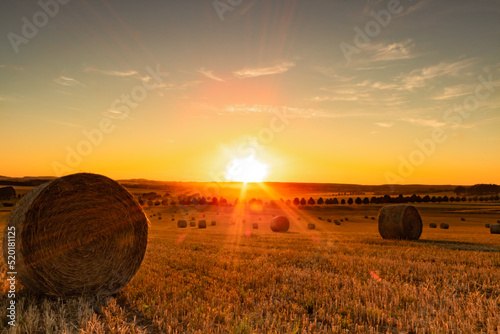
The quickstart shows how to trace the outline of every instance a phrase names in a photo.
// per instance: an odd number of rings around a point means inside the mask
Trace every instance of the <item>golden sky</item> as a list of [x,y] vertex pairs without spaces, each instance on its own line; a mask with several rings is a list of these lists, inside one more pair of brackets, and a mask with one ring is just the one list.
[[500,4],[496,1],[332,1],[199,1],[65,1],[45,0],[45,4],[10,1],[0,3],[0,18],[3,36],[0,42],[0,141],[2,145],[0,175],[13,176],[61,175],[83,171],[103,174],[116,179],[139,178],[174,181],[223,181],[228,179],[228,169],[233,161],[256,161],[267,167],[265,180],[274,181],[376,184],[395,183],[457,184],[500,183],[500,58]]

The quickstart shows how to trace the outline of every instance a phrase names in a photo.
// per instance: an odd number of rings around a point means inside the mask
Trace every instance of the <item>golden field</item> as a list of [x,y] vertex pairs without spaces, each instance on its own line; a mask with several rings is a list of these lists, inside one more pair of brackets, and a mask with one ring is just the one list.
[[[379,236],[376,218],[381,205],[342,205],[270,208],[195,206],[184,207],[166,206],[144,208],[151,222],[147,252],[139,273],[116,297],[104,300],[80,299],[62,300],[46,298],[19,288],[16,333],[349,333],[500,333],[500,235],[491,235],[484,225],[500,220],[500,205],[496,203],[482,204],[442,204],[416,204],[424,223],[423,234],[418,242],[384,240]],[[282,234],[272,233],[268,226],[273,215],[286,215],[291,223],[289,232]],[[207,229],[177,228],[177,219],[207,220]],[[0,315],[2,332],[7,332],[6,301],[7,283],[1,290]],[[430,222],[451,224],[449,230],[428,228]],[[0,214],[0,225],[2,231],[10,211],[5,207]],[[325,220],[349,218],[338,226]],[[2,283],[6,277],[6,267],[2,260],[1,271]],[[315,230],[307,230],[308,221],[317,225]],[[252,223],[259,223],[258,229],[252,229]],[[209,226],[212,220],[217,222],[217,226]]]

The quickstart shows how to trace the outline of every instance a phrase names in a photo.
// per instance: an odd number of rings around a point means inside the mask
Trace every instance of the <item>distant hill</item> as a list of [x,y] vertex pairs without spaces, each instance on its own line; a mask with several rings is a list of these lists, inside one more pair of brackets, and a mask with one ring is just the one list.
[[[306,183],[284,182],[266,182],[265,184],[282,193],[321,193],[330,194],[347,193],[347,195],[361,193],[372,193],[381,195],[388,194],[430,194],[440,192],[452,192],[458,185],[366,185],[334,183]],[[161,181],[142,179],[127,179],[125,180],[116,180],[121,184],[128,188],[137,189],[150,189],[168,191],[182,191],[188,189],[202,189],[213,188],[216,182],[183,182]],[[0,176],[0,185],[21,186],[37,186],[56,178],[54,177],[46,176],[14,178],[4,176]],[[240,188],[241,184],[236,182],[218,183],[220,189],[229,191]],[[249,190],[261,188],[258,184],[248,183],[246,187]]]

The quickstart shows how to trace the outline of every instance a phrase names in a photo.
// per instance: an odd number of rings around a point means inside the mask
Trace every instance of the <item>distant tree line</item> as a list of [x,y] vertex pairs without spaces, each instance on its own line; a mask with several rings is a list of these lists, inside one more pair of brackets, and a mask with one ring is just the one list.
[[468,187],[460,186],[456,187],[454,191],[457,195],[467,195],[471,196],[478,195],[478,196],[485,195],[498,195],[500,192],[500,186],[495,184],[476,184],[476,185]]

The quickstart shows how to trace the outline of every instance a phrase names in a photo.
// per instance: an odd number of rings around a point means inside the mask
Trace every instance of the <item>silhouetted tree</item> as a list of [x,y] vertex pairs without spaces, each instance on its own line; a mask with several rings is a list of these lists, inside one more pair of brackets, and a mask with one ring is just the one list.
[[341,202],[342,205],[346,204],[346,203],[345,199],[342,199]]
[[322,197],[320,197],[317,202],[318,205],[320,205],[324,204],[324,199],[323,201]]
[[297,206],[300,204],[300,200],[297,198],[296,197],[293,201],[293,204]]
[[423,197],[422,201],[425,203],[426,203],[430,202],[430,198],[429,195],[427,195]]
[[332,200],[332,204],[337,205],[339,204],[339,202],[337,198],[335,198]]
[[286,200],[285,204],[288,206],[292,205],[291,204],[291,202],[288,198],[288,200]]
[[306,205],[306,201],[303,197],[300,201],[301,206],[302,205]]
[[459,186],[455,188],[454,191],[457,195],[465,194],[467,190],[466,188],[462,186]]
[[432,196],[431,201],[432,203],[436,203],[437,201],[437,200],[436,196]]
[[363,200],[363,204],[365,204],[365,205],[370,203],[370,199],[369,201],[368,197],[365,197]]
[[443,198],[443,202],[449,202],[449,199],[447,195],[446,194]]
[[352,198],[349,198],[347,202],[349,205],[352,205],[354,201],[353,200]]
[[314,199],[311,197],[310,198],[307,203],[309,204],[307,205],[314,205],[315,203]]
[[358,205],[361,205],[362,203],[362,201],[360,197],[358,197],[355,199],[355,203]]

